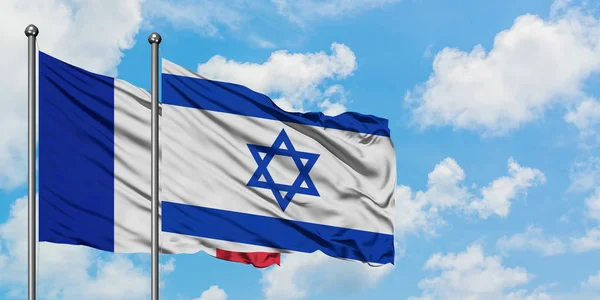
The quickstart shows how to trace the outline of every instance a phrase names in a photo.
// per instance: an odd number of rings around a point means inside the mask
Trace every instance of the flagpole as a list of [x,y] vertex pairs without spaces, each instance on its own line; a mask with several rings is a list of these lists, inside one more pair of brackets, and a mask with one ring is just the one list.
[[159,45],[162,39],[158,33],[151,33],[148,40],[151,45],[151,94],[152,98],[151,109],[151,126],[152,170],[151,181],[152,191],[151,195],[152,205],[152,216],[151,227],[152,241],[151,256],[152,268],[151,266],[152,286],[151,299],[155,300],[159,299],[159,235],[159,216],[158,212],[159,204],[159,191],[158,170],[159,156],[158,137],[159,139],[158,124],[159,115],[158,106],[158,77],[159,73],[158,66],[159,63],[158,58]]
[[36,66],[36,38],[39,32],[38,28],[32,24],[27,26],[24,32],[28,39],[28,300],[36,300],[36,269],[37,263],[36,259],[37,225],[36,188],[36,135],[37,131],[36,114]]

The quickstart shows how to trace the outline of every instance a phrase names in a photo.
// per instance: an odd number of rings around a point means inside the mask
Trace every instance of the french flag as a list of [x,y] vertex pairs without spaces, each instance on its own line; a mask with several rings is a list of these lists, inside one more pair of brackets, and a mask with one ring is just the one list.
[[[64,244],[81,245],[111,252],[128,253],[149,253],[151,248],[151,150],[151,127],[150,94],[145,90],[118,79],[96,74],[66,63],[39,51],[39,241]],[[260,268],[280,263],[280,252],[250,249],[240,244],[230,243],[222,247],[214,247],[208,241],[196,241],[192,243],[164,243],[161,247],[161,252],[171,254],[205,252],[220,259],[253,265]]]

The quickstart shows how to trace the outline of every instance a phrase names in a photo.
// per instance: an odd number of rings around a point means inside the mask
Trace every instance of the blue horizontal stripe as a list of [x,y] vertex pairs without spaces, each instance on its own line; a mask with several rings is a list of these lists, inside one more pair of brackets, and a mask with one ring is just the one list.
[[89,246],[94,248],[112,252],[114,248],[114,78],[92,73],[68,64],[39,51],[39,241]]
[[320,112],[299,113],[287,112],[281,109],[267,96],[253,91],[244,86],[235,84],[191,77],[168,74],[162,73],[162,103],[166,104],[227,113],[308,125],[390,137],[390,130],[388,126],[388,120],[370,115],[365,115],[353,112],[346,112],[336,116],[327,116]]
[[393,235],[370,232],[324,225],[242,213],[163,201],[161,205],[162,209],[162,231],[193,236],[222,240],[309,253],[319,250],[329,256],[383,264],[394,263],[394,252]]

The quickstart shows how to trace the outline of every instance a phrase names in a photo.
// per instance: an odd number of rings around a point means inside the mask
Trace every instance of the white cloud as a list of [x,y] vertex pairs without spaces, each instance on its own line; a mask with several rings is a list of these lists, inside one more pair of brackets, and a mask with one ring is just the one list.
[[192,30],[202,35],[217,36],[220,34],[219,26],[225,26],[230,29],[235,29],[240,27],[247,18],[242,12],[244,9],[245,3],[238,1],[233,1],[223,2],[211,0],[190,0],[176,1],[154,0],[147,0],[144,6],[144,14],[150,18],[155,23],[160,20],[166,20],[175,28]]
[[276,6],[280,14],[286,17],[291,21],[299,24],[303,24],[307,21],[322,18],[338,18],[347,15],[356,13],[360,11],[373,9],[382,7],[389,4],[401,1],[399,0],[371,0],[367,1],[359,0],[307,0],[303,1],[285,0],[271,0]]
[[592,16],[585,14],[583,10],[571,8],[565,10],[561,3],[556,3],[553,16],[547,20],[528,14],[517,17],[512,27],[497,34],[494,40],[493,48],[487,53],[481,45],[476,45],[470,53],[453,48],[445,48],[436,55],[433,64],[433,72],[425,83],[408,92],[404,100],[413,106],[414,121],[423,128],[438,125],[450,125],[457,129],[473,130],[488,135],[504,134],[536,119],[541,118],[546,110],[556,104],[563,105],[583,100],[585,96],[582,90],[584,82],[594,73],[600,71],[600,22]]
[[509,176],[502,177],[495,180],[488,186],[483,188],[481,191],[483,197],[470,203],[469,208],[479,213],[482,218],[486,218],[493,214],[503,217],[508,216],[511,204],[510,200],[514,199],[517,193],[524,192],[529,188],[539,183],[544,183],[546,179],[543,173],[539,170],[520,166],[513,158],[510,158],[508,165]]
[[159,264],[159,271],[160,273],[159,278],[160,276],[159,288],[162,289],[165,287],[165,276],[175,271],[175,259],[171,257],[168,261]]
[[413,194],[410,187],[406,186],[399,186],[396,191],[396,225],[395,232],[400,237],[408,233],[416,233],[421,231],[428,235],[435,235],[437,228],[445,225],[445,221],[439,216],[439,212],[452,207],[462,207],[466,203],[470,196],[469,190],[461,184],[465,177],[464,171],[453,158],[446,158],[435,166],[434,170],[428,174],[427,190],[423,191],[418,191]]
[[225,291],[217,286],[211,286],[210,288],[203,292],[199,298],[195,298],[194,300],[227,300],[227,295]]
[[280,108],[285,111],[290,112],[300,112],[302,113],[307,112],[302,108],[295,107],[290,101],[289,101],[285,98],[275,98],[277,99],[273,99],[273,102]]
[[578,104],[577,109],[572,110],[566,114],[565,118],[566,122],[570,123],[574,125],[580,130],[581,134],[585,137],[591,136],[595,134],[597,126],[600,124],[600,102],[594,99],[589,98],[585,100]]
[[[38,268],[38,289],[40,298],[77,299],[145,299],[149,296],[150,284],[149,275],[124,255],[113,255],[109,258],[98,258],[98,252],[87,247],[58,244],[40,243],[38,249],[39,253]],[[17,295],[21,295],[25,292],[27,281],[27,234],[27,201],[26,197],[17,199],[11,207],[10,214],[8,221],[0,225],[0,287],[5,287]]]
[[554,299],[554,296],[547,293],[542,289],[542,290],[538,290],[531,292],[533,293],[528,293],[528,291],[524,290],[520,290],[516,292],[513,292],[509,293],[502,298],[504,300],[549,300]]
[[582,287],[586,288],[595,289],[599,289],[600,291],[600,271],[599,271],[594,275],[590,275],[586,281],[582,283]]
[[[587,231],[585,236],[571,238],[571,246],[575,252],[584,252],[600,250],[600,227],[592,228]],[[586,209],[586,217],[599,223],[600,225],[600,188],[596,187],[592,194],[589,195],[584,201]],[[580,180],[580,181],[584,187],[588,187],[589,182]],[[582,173],[589,173],[587,170]]]
[[457,254],[449,253],[445,255],[439,253],[433,254],[425,264],[424,268],[433,272],[440,272],[435,275],[424,279],[419,282],[419,287],[422,291],[422,296],[418,298],[409,298],[412,299],[506,299],[548,299],[547,295],[537,292],[528,296],[526,291],[510,292],[515,288],[528,283],[533,276],[521,267],[510,268],[503,265],[500,256],[485,256],[480,245],[472,244],[464,251]]
[[340,114],[346,112],[346,108],[344,104],[346,101],[346,97],[344,87],[338,84],[330,87],[325,91],[324,96],[327,98],[317,105],[323,112],[323,114],[330,116],[335,116]]
[[544,256],[551,256],[561,254],[565,252],[566,248],[565,244],[562,241],[555,237],[549,238],[544,237],[542,229],[533,226],[529,226],[525,232],[515,234],[510,237],[504,236],[497,241],[496,246],[503,252],[518,250],[528,250],[538,252]]
[[482,219],[494,214],[504,218],[509,214],[511,204],[519,192],[523,193],[527,188],[544,181],[544,174],[539,170],[521,166],[511,157],[508,161],[508,169],[509,175],[495,179],[492,183],[478,191],[482,196],[477,198],[475,191],[471,191],[463,182],[466,176],[464,171],[453,158],[446,158],[436,166],[428,176],[427,191],[418,191],[413,194],[408,186],[399,186],[396,193],[397,216],[396,221],[396,233],[400,236],[410,233],[422,232],[428,235],[435,235],[438,228],[447,224],[439,214],[447,209],[454,209],[467,213],[477,213]]
[[168,261],[159,265],[161,275],[162,274],[166,274],[171,273],[175,271],[175,260],[174,258],[170,258]]
[[190,30],[202,35],[220,38],[226,37],[228,32],[237,38],[243,39],[263,49],[272,49],[277,47],[274,43],[253,31],[253,24],[266,21],[270,27],[274,21],[281,23],[280,16],[284,16],[287,21],[292,22],[298,25],[305,26],[309,20],[323,19],[327,20],[383,6],[401,0],[371,0],[367,1],[353,0],[321,0],[293,1],[283,0],[261,1],[233,0],[226,1],[208,0],[146,0],[143,6],[144,14],[150,22],[145,22],[147,27],[157,26],[160,21],[165,21],[175,28]]
[[27,175],[25,166],[27,151],[27,75],[27,40],[24,34],[24,28],[32,22],[41,30],[38,39],[39,49],[68,62],[98,73],[115,75],[124,50],[132,47],[141,22],[141,0],[126,1],[114,0],[101,1],[85,0],[78,1],[58,0],[34,0],[30,1],[10,0],[2,0],[0,6],[0,37],[4,45],[12,45],[0,48],[0,56],[4,60],[0,72],[0,89],[4,95],[0,99],[0,126],[3,130],[0,136],[0,188],[10,188],[23,184]]
[[571,183],[568,189],[570,191],[581,191],[585,192],[595,188],[600,185],[600,157],[590,157],[585,161],[581,161],[575,162],[571,168],[570,173],[570,177]]
[[[150,277],[138,267],[136,267],[132,261],[124,257],[117,256],[107,261],[98,260],[96,264],[98,271],[94,275],[89,275],[83,280],[78,280],[70,283],[73,286],[66,286],[64,281],[59,284],[53,281],[51,289],[57,290],[62,286],[62,299],[144,299],[148,297],[150,287],[148,283]],[[54,274],[55,278],[60,276],[62,274]],[[58,291],[59,296],[61,291]],[[73,272],[71,270],[66,272]]]
[[330,116],[335,116],[340,114],[346,112],[346,108],[343,104],[339,103],[333,103],[328,100],[330,99],[327,99],[320,103],[319,102],[319,107],[323,112],[323,114]]
[[282,258],[281,266],[270,268],[264,271],[260,281],[263,286],[263,294],[267,300],[275,299],[282,300],[302,299],[314,294],[325,292],[353,293],[360,290],[374,287],[388,274],[395,268],[389,264],[383,266],[373,267],[359,262],[342,260],[329,257],[319,252],[308,254],[299,253],[288,255]]
[[597,250],[600,250],[600,228],[594,228],[587,231],[586,236],[575,238],[571,238],[571,244],[574,251],[579,253]]
[[600,187],[596,188],[595,192],[591,195],[585,200],[585,204],[587,209],[587,216],[590,218],[600,222]]
[[[395,235],[401,238],[410,233],[415,233],[422,232],[429,236],[433,236],[437,234],[437,229],[445,225],[445,221],[440,216],[437,208],[430,205],[425,197],[413,197],[410,187],[406,186],[399,186],[396,190],[396,218]],[[420,191],[417,193],[424,193]]]
[[429,44],[426,48],[423,54],[424,57],[426,58],[430,58],[433,54],[432,52],[433,44]]
[[569,8],[571,4],[572,0],[555,0],[551,6],[550,11],[550,15],[554,17],[555,16],[563,12]]
[[570,222],[569,215],[572,211],[571,209],[570,211],[560,216],[559,220],[564,223],[568,223]]
[[265,49],[272,49],[277,47],[274,43],[270,41],[255,35],[251,35],[249,38],[249,40],[259,47]]
[[331,55],[322,52],[312,53],[290,53],[283,50],[273,52],[265,63],[242,63],[231,60],[219,55],[214,56],[206,62],[198,66],[198,71],[201,75],[211,79],[231,82],[244,85],[258,92],[270,95],[273,98],[283,98],[296,109],[303,109],[304,104],[310,105],[317,99],[328,97],[327,92],[323,92],[320,88],[324,80],[329,79],[335,80],[344,79],[351,75],[356,68],[356,57],[350,48],[343,44],[333,43],[331,47]]

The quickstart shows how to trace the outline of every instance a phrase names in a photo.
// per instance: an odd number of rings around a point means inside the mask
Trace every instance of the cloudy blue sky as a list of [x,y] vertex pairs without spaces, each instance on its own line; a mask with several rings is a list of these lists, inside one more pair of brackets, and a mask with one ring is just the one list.
[[[559,0],[448,1],[442,0],[273,0],[269,1],[163,0],[28,0],[5,0],[0,3],[0,91],[0,128],[0,299],[26,298],[26,49],[25,26],[34,22],[40,29],[39,50],[94,72],[115,76],[149,90],[149,32],[158,31],[163,36],[162,57],[209,77],[239,83],[271,96],[281,108],[335,114],[348,110],[388,118],[397,155],[396,236],[398,255],[395,267],[369,268],[358,263],[342,262],[318,254],[283,256],[282,266],[263,269],[217,260],[205,254],[162,256],[162,299],[272,299],[600,299],[600,50],[600,2]],[[149,255],[113,255],[82,247],[41,244],[40,249],[39,283],[40,299],[149,299]]]

